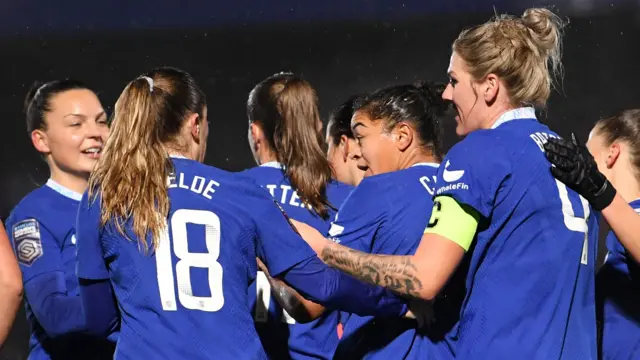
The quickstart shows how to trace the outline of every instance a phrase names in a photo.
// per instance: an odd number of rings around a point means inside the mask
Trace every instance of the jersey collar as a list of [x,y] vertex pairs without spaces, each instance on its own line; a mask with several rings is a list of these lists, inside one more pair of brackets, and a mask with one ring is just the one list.
[[630,202],[629,204],[636,212],[640,213],[640,199],[636,199],[636,200]]
[[173,154],[169,154],[169,157],[175,159],[188,159],[184,156],[179,154],[175,154],[171,153]]
[[491,129],[495,129],[504,123],[514,120],[523,119],[537,119],[534,107],[520,107],[522,108],[513,109],[508,111],[504,113],[496,120]]
[[51,179],[48,179],[46,186],[47,186],[53,190],[66,197],[76,201],[81,201],[82,195],[81,193],[78,193],[74,191],[63,186]]
[[421,166],[427,166],[437,168],[441,165],[437,163],[423,162],[421,162],[419,163],[414,164],[410,167]]
[[271,162],[267,162],[260,165],[260,167],[267,167],[279,169],[284,169],[284,166],[280,163],[276,161],[269,161]]

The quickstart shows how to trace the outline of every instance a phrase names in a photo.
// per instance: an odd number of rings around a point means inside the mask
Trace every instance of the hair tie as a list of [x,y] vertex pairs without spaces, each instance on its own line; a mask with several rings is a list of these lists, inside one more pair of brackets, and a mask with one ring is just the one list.
[[147,81],[148,85],[149,83],[150,92],[153,92],[154,86],[154,82],[152,78],[147,76],[142,76],[141,78]]

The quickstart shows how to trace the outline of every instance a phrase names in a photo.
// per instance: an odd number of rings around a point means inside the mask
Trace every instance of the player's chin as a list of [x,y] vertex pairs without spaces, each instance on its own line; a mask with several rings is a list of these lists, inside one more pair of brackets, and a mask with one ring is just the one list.
[[370,169],[372,168],[367,168],[364,173],[363,177],[367,178],[365,177],[373,176],[374,174],[372,170]]
[[79,160],[77,164],[77,168],[76,170],[80,172],[91,172],[100,158],[100,154],[93,154],[89,155],[85,154],[81,154]]
[[468,130],[466,128],[458,119],[457,125],[455,130],[457,135],[460,136],[464,136],[468,134]]

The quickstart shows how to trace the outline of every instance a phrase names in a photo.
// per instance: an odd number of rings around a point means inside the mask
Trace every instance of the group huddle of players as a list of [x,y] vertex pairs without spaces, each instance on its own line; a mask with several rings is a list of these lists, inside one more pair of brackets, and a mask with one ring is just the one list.
[[[170,67],[157,68],[131,81],[119,96],[110,122],[95,93],[79,81],[59,80],[35,86],[25,103],[27,130],[36,149],[47,160],[51,175],[48,183],[27,195],[14,209],[5,224],[22,275],[27,315],[31,328],[29,359],[595,359],[631,359],[640,356],[640,327],[634,301],[640,244],[635,211],[640,205],[640,111],[629,111],[598,121],[585,148],[574,139],[564,140],[536,119],[535,107],[544,107],[550,94],[553,72],[559,70],[562,21],[548,9],[528,9],[522,17],[503,16],[463,31],[453,43],[446,87],[428,82],[392,86],[352,97],[331,114],[324,138],[315,89],[305,80],[289,72],[270,76],[254,87],[247,100],[248,142],[258,166],[235,174],[204,164],[209,128],[207,98],[189,73]],[[597,214],[601,213],[614,231],[607,239],[609,254],[596,284]],[[455,108],[459,143],[443,155],[441,123],[449,106]]]

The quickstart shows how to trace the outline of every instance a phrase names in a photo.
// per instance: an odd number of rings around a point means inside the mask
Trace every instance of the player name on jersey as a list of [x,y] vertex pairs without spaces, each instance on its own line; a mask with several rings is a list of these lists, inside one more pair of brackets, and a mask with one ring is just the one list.
[[220,185],[217,181],[199,176],[192,176],[180,173],[169,175],[167,183],[169,188],[180,188],[191,191],[208,199],[212,199],[212,196]]
[[277,199],[281,204],[286,204],[291,206],[304,207],[306,206],[307,208],[312,209],[310,205],[303,203],[300,198],[296,191],[289,185],[282,184],[278,185],[273,184],[269,184],[264,186],[276,200]]
[[548,138],[558,138],[558,137],[552,134],[547,133],[543,132],[534,132],[536,133],[530,134],[530,138],[535,142],[540,149],[540,150],[544,152],[544,144],[546,144],[548,140]]

